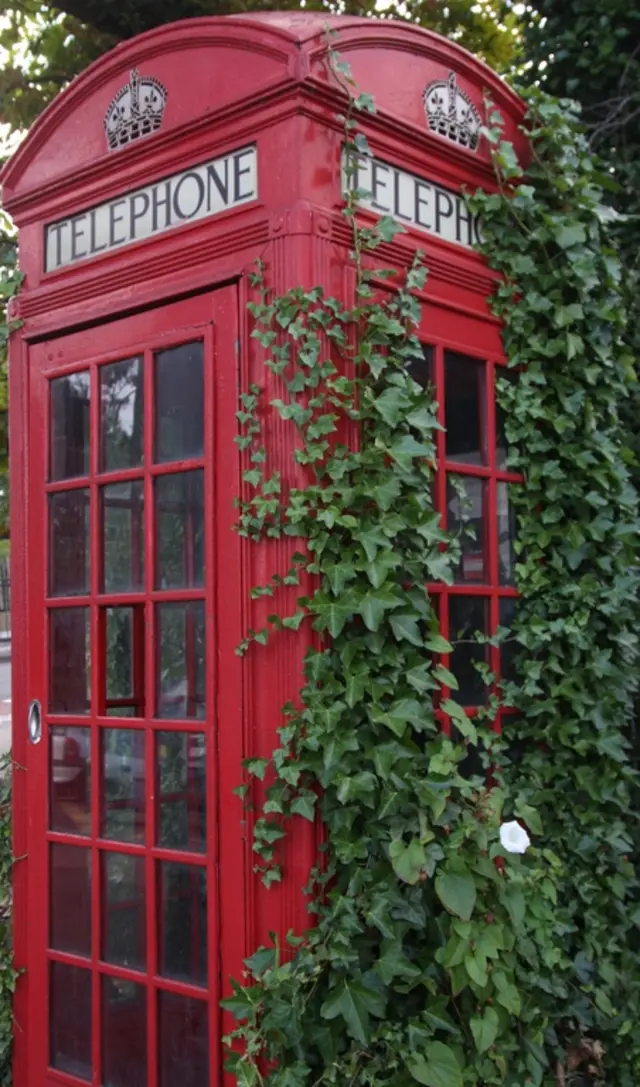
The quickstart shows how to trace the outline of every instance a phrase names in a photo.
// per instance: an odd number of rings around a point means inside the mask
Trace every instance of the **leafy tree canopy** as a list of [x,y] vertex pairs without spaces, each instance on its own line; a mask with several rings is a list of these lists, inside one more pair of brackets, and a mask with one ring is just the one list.
[[[59,7],[46,7],[33,0],[0,0],[0,51],[6,51],[0,75],[0,121],[14,128],[27,128],[46,104],[76,75],[95,59],[118,42],[160,25],[186,18],[253,11],[300,9],[300,0],[126,0],[63,0]],[[517,47],[517,16],[509,0],[407,0],[399,10],[393,3],[381,12],[375,0],[308,0],[304,10],[367,16],[402,17],[434,30],[461,44],[498,70],[507,70],[514,59]]]

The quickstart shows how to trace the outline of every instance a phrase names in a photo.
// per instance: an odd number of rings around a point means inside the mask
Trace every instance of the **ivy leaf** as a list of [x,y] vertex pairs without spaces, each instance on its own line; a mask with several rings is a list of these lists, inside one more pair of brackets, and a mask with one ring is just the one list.
[[463,1087],[463,1080],[462,1071],[453,1050],[442,1042],[434,1041],[427,1044],[424,1056],[417,1053],[412,1054],[407,1063],[408,1070],[416,1081],[426,1087]]
[[472,720],[466,713],[462,707],[451,699],[444,699],[441,704],[441,710],[451,718],[459,732],[473,744],[477,744],[477,731]]
[[424,714],[418,702],[412,699],[402,699],[392,703],[388,710],[375,709],[371,711],[372,720],[387,727],[398,737],[402,737],[410,723],[420,731],[425,726]]
[[397,607],[399,603],[397,595],[389,589],[376,589],[365,594],[362,598],[359,605],[359,611],[368,629],[372,631],[378,630],[383,620],[385,611]]
[[437,684],[434,679],[435,672],[432,674],[428,664],[427,663],[415,666],[406,673],[406,678],[408,682],[414,689],[420,693],[429,690],[433,690],[437,689]]
[[376,410],[390,427],[396,427],[402,418],[403,419],[411,402],[408,396],[399,389],[394,386],[383,391],[374,401],[373,405]]
[[369,1031],[369,1014],[382,1019],[385,1012],[385,1001],[379,992],[369,988],[359,981],[344,980],[335,987],[321,1006],[320,1013],[323,1018],[329,1020],[342,1016],[347,1026],[349,1034],[363,1045],[367,1043]]
[[453,649],[451,643],[440,634],[432,634],[425,642],[425,648],[431,652],[439,654],[450,654]]
[[299,815],[311,822],[314,822],[315,815],[316,795],[310,792],[303,795],[296,797],[291,804],[291,812]]
[[480,1053],[486,1052],[493,1044],[497,1036],[499,1029],[499,1018],[496,1010],[491,1006],[487,1006],[482,1017],[472,1017],[470,1021],[470,1025],[476,1046]]
[[453,690],[459,690],[459,684],[457,679],[451,671],[441,664],[438,664],[433,672],[434,679],[436,679],[442,684]]
[[347,593],[336,599],[331,599],[326,593],[318,591],[309,603],[309,610],[316,613],[317,618],[314,624],[314,629],[327,629],[331,636],[335,638],[340,634],[348,620],[354,614],[353,594]]
[[371,494],[374,500],[382,511],[386,512],[400,493],[401,489],[400,483],[396,478],[392,476],[389,481],[372,488]]
[[265,758],[255,758],[245,760],[243,764],[248,773],[262,781],[264,779],[269,762],[269,760]]
[[392,242],[396,235],[406,232],[404,227],[389,215],[383,215],[377,223],[377,233],[382,240],[386,242]]
[[398,641],[407,640],[412,644],[419,647],[423,648],[423,639],[418,624],[416,620],[406,615],[401,614],[396,616],[390,616],[389,622],[395,637]]
[[419,882],[421,874],[426,863],[426,856],[424,848],[418,839],[413,839],[407,847],[402,840],[398,839],[390,842],[389,851],[390,858],[394,870],[399,879],[408,884],[413,885]]
[[584,226],[578,223],[560,223],[555,230],[555,238],[559,246],[564,249],[568,249],[574,246],[583,244],[586,240],[586,232]]
[[471,919],[476,899],[476,888],[472,875],[467,871],[456,872],[448,871],[437,875],[435,883],[435,890],[438,897],[446,909],[451,913],[466,921]]

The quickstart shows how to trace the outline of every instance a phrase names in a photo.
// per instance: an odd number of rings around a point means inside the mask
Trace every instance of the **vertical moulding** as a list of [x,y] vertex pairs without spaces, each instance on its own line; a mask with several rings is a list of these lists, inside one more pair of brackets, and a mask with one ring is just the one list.
[[[277,730],[283,725],[282,707],[288,702],[296,703],[303,680],[302,663],[310,639],[309,626],[306,622],[298,632],[286,631],[272,634],[266,647],[252,646],[246,659],[246,674],[250,685],[249,754],[268,758],[279,742]],[[290,928],[299,932],[308,927],[309,920],[302,891],[317,852],[317,838],[314,825],[297,817],[288,825],[286,837],[280,842],[283,881],[266,890],[257,876],[251,872],[249,883],[252,887],[252,948],[268,942],[270,931],[278,932],[282,942]],[[267,285],[278,297],[294,286],[311,287],[318,279],[318,272],[310,259],[309,235],[312,223],[311,210],[299,206],[271,220],[271,242],[266,258]],[[275,398],[287,399],[281,379],[264,367],[264,350],[252,339],[249,382],[255,382],[262,390],[260,411],[267,457],[266,468],[267,476],[278,470],[284,488],[304,485],[305,477],[294,464],[292,455],[298,440],[295,426],[267,405]],[[298,547],[295,537],[284,536],[278,539],[248,544],[248,593],[252,586],[268,582],[275,572],[284,576],[289,569],[291,556]],[[260,630],[271,613],[288,614],[295,610],[297,597],[305,593],[305,587],[277,590],[276,595],[250,602],[250,627]],[[254,782],[254,798],[264,795],[262,786]],[[248,849],[252,868],[257,855]],[[261,812],[255,811],[252,823]]]

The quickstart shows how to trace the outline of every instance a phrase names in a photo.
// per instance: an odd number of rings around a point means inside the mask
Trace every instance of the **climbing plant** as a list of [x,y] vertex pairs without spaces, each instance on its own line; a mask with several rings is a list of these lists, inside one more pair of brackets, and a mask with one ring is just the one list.
[[[528,122],[534,156],[525,176],[492,111],[486,130],[499,180],[498,192],[469,198],[484,220],[485,254],[503,276],[493,306],[505,322],[505,352],[517,380],[500,384],[513,467],[526,477],[518,499],[520,611],[514,628],[517,680],[502,693],[522,714],[511,734],[499,737],[491,727],[498,696],[472,721],[449,696],[457,681],[438,659],[453,649],[442,636],[424,584],[451,580],[460,543],[443,532],[432,499],[438,425],[432,391],[412,378],[425,267],[419,257],[403,273],[376,270],[374,252],[400,229],[387,217],[365,230],[357,222],[358,191],[347,194],[345,214],[353,225],[354,304],[349,306],[317,289],[274,294],[266,265],[253,275],[253,334],[282,393],[264,405],[256,385],[243,394],[239,443],[246,461],[238,529],[251,540],[291,537],[291,568],[251,594],[275,599],[267,625],[249,631],[239,652],[260,652],[260,645],[290,629],[309,631],[303,686],[283,709],[280,745],[270,759],[248,759],[244,794],[253,795],[252,778],[263,780],[266,795],[254,828],[257,865],[267,886],[280,879],[279,848],[291,816],[323,821],[326,844],[310,880],[315,922],[309,931],[255,952],[225,1005],[239,1023],[228,1039],[230,1068],[239,1084],[290,1087],[317,1084],[455,1087],[500,1085],[638,1084],[640,1057],[633,1027],[638,1015],[637,894],[629,797],[633,782],[623,738],[635,657],[633,540],[639,526],[617,417],[632,367],[623,343],[621,275],[596,172],[572,110],[540,95],[531,95]],[[290,474],[274,471],[261,434],[267,412],[275,412],[298,433]],[[376,107],[353,88],[347,67],[332,53],[333,70],[350,94],[344,119],[348,152],[367,153],[354,115]],[[284,587],[300,586],[297,607],[280,612],[277,601]],[[468,771],[469,744],[490,775]]]

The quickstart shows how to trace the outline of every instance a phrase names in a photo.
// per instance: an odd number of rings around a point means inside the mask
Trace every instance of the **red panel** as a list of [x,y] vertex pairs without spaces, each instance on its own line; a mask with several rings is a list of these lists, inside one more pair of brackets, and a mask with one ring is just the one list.
[[[21,780],[16,787],[16,845],[22,841],[29,856],[30,887],[16,875],[16,913],[28,909],[28,943],[17,926],[17,956],[29,967],[19,986],[16,1009],[24,1008],[29,1028],[16,1037],[16,1068],[25,1086],[71,1081],[93,1059],[93,1085],[101,1083],[103,1061],[113,1059],[111,1070],[121,1067],[127,1052],[104,1053],[105,1038],[112,1039],[118,1023],[118,989],[104,985],[103,976],[133,982],[136,1002],[146,992],[147,1082],[155,1084],[159,1076],[157,1006],[161,991],[192,994],[207,1008],[211,1087],[220,1083],[220,1017],[221,975],[237,974],[246,951],[242,921],[243,842],[239,804],[231,790],[241,779],[243,728],[238,690],[241,584],[232,498],[238,491],[238,470],[230,463],[237,402],[237,293],[232,287],[111,324],[97,336],[92,329],[30,351],[29,508],[29,599],[30,621],[41,636],[24,646],[29,664],[28,683],[18,676],[19,693],[14,703],[24,725],[23,692],[43,703],[43,740],[27,749],[16,719],[15,751],[28,767],[28,797],[23,796]],[[99,440],[100,426],[98,366],[138,352],[145,360],[144,466],[105,474],[111,485],[136,477],[145,480],[145,588],[125,595],[102,591]],[[50,597],[49,614],[75,616],[91,610],[91,712],[74,716],[48,713],[47,534],[47,490],[59,495],[76,493],[90,490],[91,583],[84,596]],[[154,587],[153,477],[189,467],[205,470],[206,583],[200,588],[163,591]],[[204,719],[155,720],[157,643],[155,608],[160,601],[206,600],[207,671],[205,680],[208,709]],[[185,729],[204,735],[206,758],[207,851],[196,854],[156,846],[156,732],[184,734]],[[153,419],[155,352],[179,343],[204,342],[204,445],[201,458],[154,465]],[[172,965],[160,976],[157,882],[161,865],[177,864],[185,875],[202,873],[208,885],[202,923],[191,913],[191,923],[208,925],[206,969],[194,975],[197,986],[179,980]],[[132,727],[146,738],[146,760],[140,771],[146,784],[144,842],[100,839],[103,736],[115,728],[124,737]],[[146,608],[145,707],[143,718],[104,716],[106,642],[102,607],[139,602]],[[87,475],[48,484],[49,384],[51,378],[89,371],[91,454]],[[50,757],[67,784],[60,796],[61,810],[71,811],[78,798],[72,787],[85,764],[76,750],[84,732],[91,736],[91,823],[83,822],[83,837],[48,830],[47,796]],[[109,926],[105,929],[106,873],[100,858],[112,858],[125,875],[140,859],[145,873],[146,899],[130,898],[145,892],[141,883],[122,894],[117,881]],[[50,1069],[48,979],[54,961],[59,964],[54,991],[59,1010],[52,1040],[56,1068]],[[80,706],[77,668],[55,678],[62,702]],[[146,943],[131,952],[129,921],[132,907],[147,933]],[[91,1031],[91,1043],[68,1027],[81,1005]],[[56,725],[59,739],[70,725],[69,741],[51,751],[49,725]],[[56,884],[51,887],[48,870],[48,851],[56,848]],[[130,705],[139,714],[140,659]],[[65,639],[78,637],[78,623],[65,624]],[[219,880],[221,834],[227,879]],[[26,844],[23,817],[24,810],[30,812]],[[193,928],[194,949],[205,936]],[[70,865],[80,881],[77,886],[66,873]],[[166,909],[185,910],[176,897]],[[48,904],[52,893],[56,895],[51,923]],[[14,538],[14,556],[20,556],[20,541]],[[85,859],[91,855],[90,875]]]

